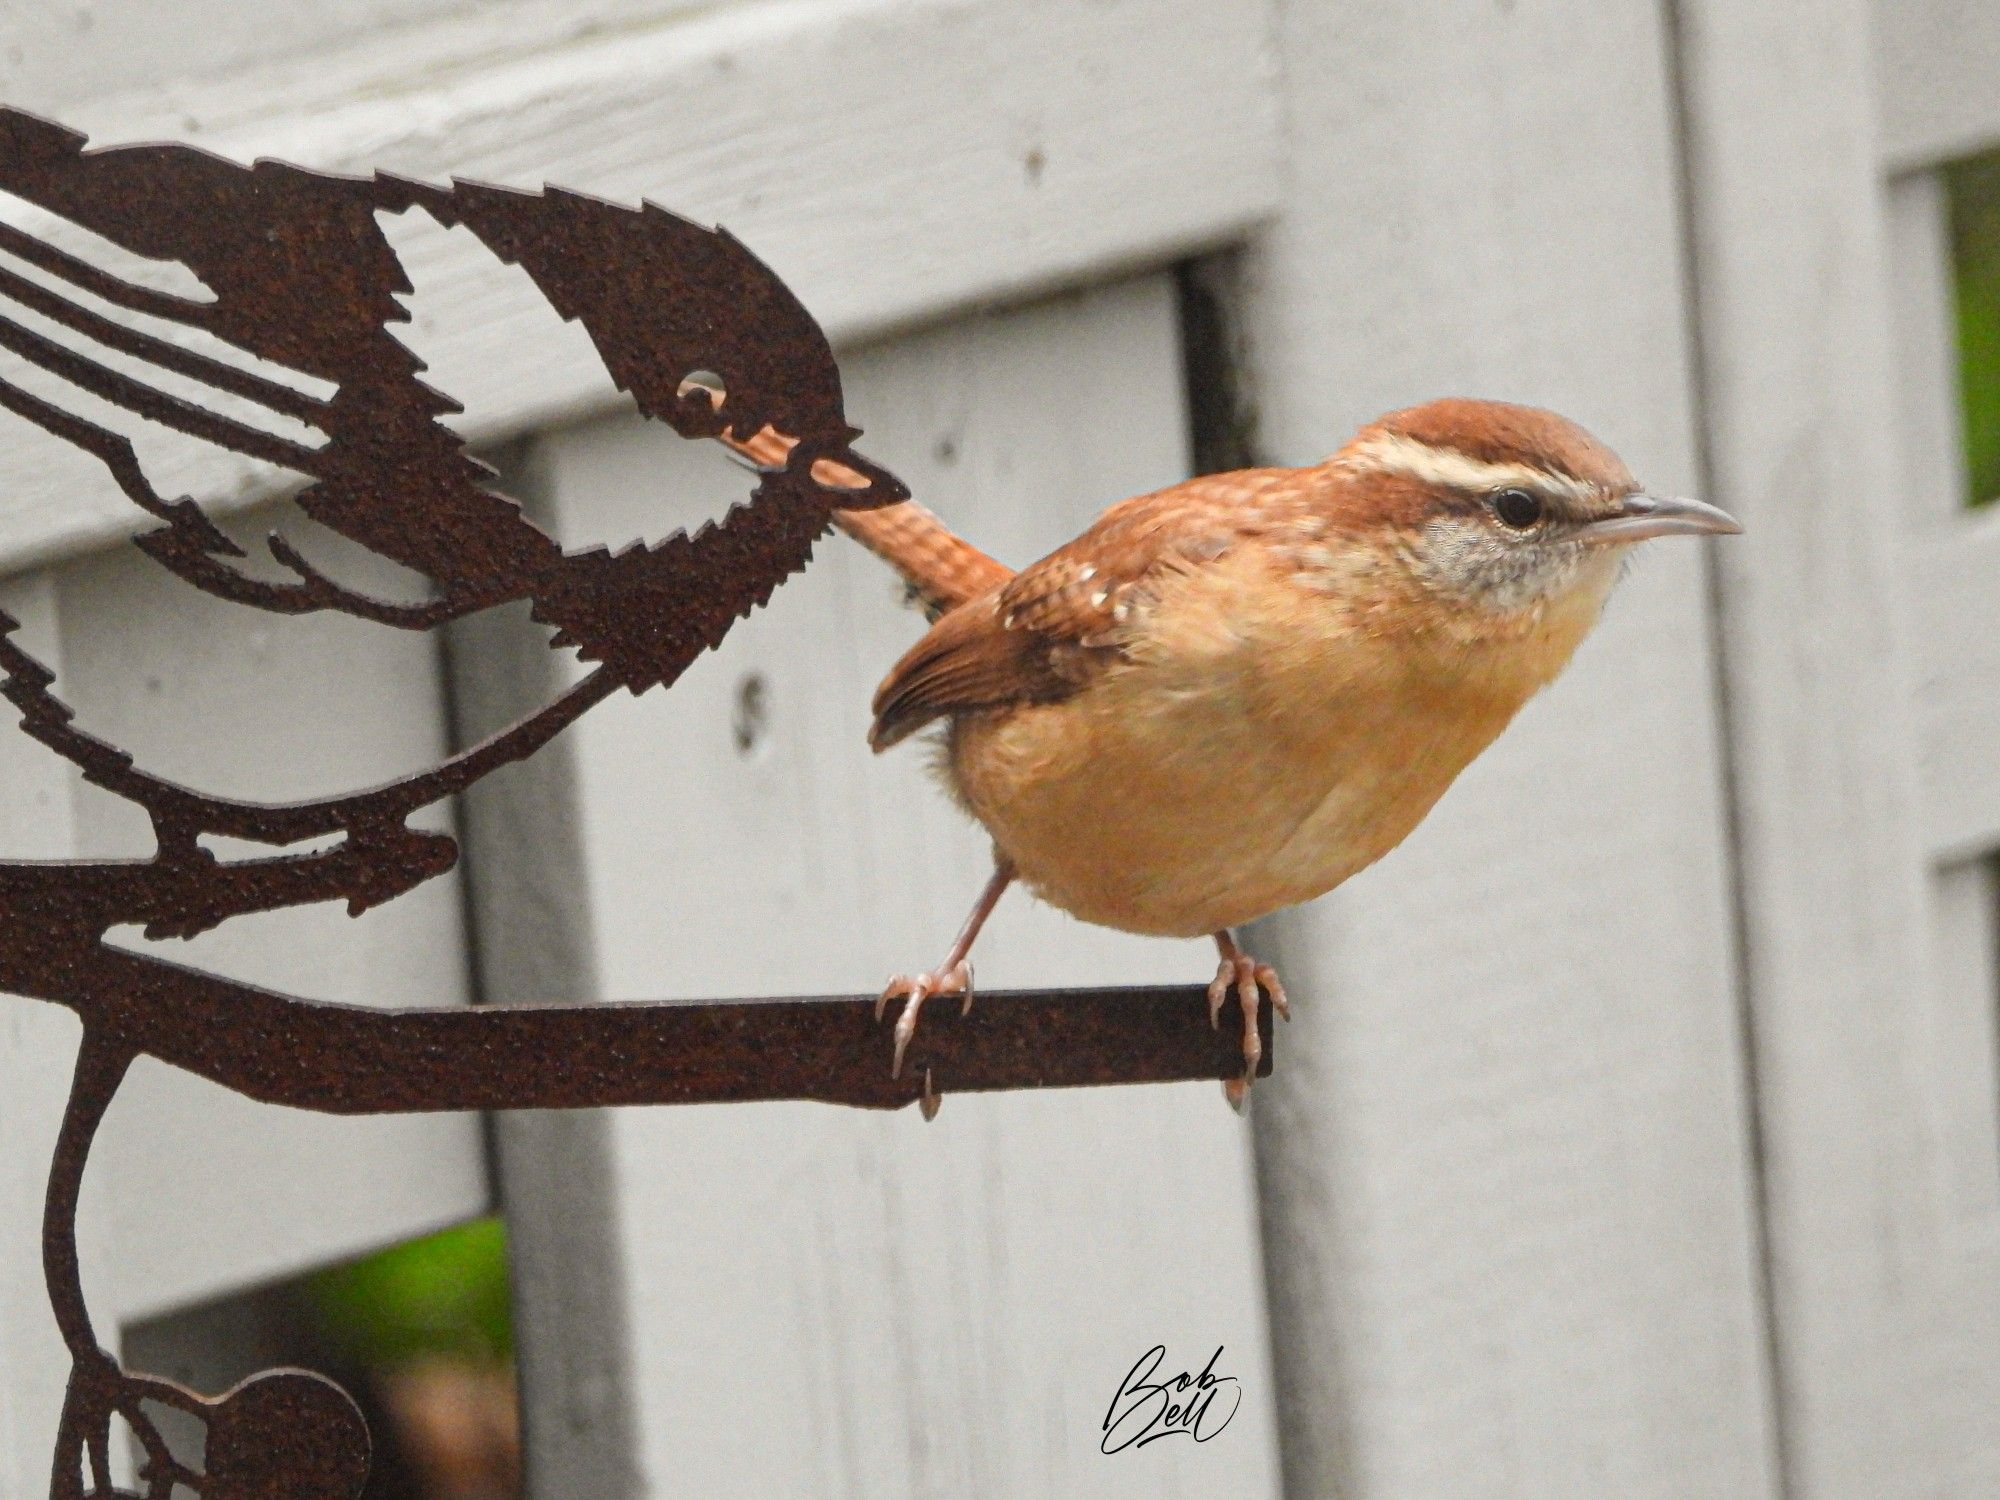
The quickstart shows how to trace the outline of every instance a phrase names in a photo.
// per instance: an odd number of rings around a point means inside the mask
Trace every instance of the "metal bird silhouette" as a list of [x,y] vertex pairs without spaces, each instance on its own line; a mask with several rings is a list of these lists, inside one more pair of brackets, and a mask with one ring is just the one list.
[[[146,860],[0,864],[0,990],[70,1006],[85,1030],[49,1194],[43,1247],[52,1303],[74,1365],[52,1472],[55,1500],[117,1495],[354,1496],[367,1471],[367,1432],[338,1389],[298,1372],[270,1374],[214,1400],[120,1370],[92,1333],[78,1273],[73,1222],[90,1139],[132,1058],[148,1051],[262,1097],[334,1109],[463,1108],[510,1101],[486,1075],[508,1047],[541,1053],[560,1013],[523,1011],[481,1031],[488,1056],[447,1057],[432,1012],[390,1016],[291,999],[106,943],[111,927],[138,923],[150,937],[186,937],[249,913],[335,899],[364,910],[450,868],[459,852],[450,837],[409,827],[409,816],[529,753],[610,693],[667,685],[808,559],[834,512],[905,499],[901,483],[855,451],[831,347],[778,277],[734,239],[648,204],[632,209],[568,192],[333,176],[265,160],[248,167],[180,145],[86,149],[84,137],[27,113],[0,109],[0,189],[147,259],[182,266],[208,295],[174,295],[133,282],[18,225],[0,223],[0,347],[57,384],[0,378],[0,407],[91,456],[153,524],[136,541],[152,559],[197,589],[281,615],[334,610],[392,629],[421,630],[517,599],[591,670],[555,700],[488,740],[409,778],[320,800],[278,804],[231,800],[160,778],[78,725],[0,613],[0,688],[30,735],[150,817],[158,849]],[[784,439],[785,462],[760,467],[753,495],[717,522],[648,546],[566,552],[507,498],[442,418],[459,409],[394,333],[412,284],[375,215],[414,209],[472,234],[588,333],[611,378],[640,409],[689,438]],[[159,494],[129,440],[61,393],[81,393],[192,440],[262,460],[303,478],[297,503],[310,518],[432,582],[431,598],[396,602],[343,587],[281,536],[269,543],[288,578],[251,576],[243,552],[189,497]],[[574,1073],[521,1068],[518,1103],[581,1103],[633,1086],[612,1066],[567,1059]],[[144,1408],[150,1401],[205,1418],[211,1445],[203,1470],[175,1458]],[[140,1440],[142,1491],[120,1490],[108,1459],[114,1415]],[[634,1017],[571,1038],[577,1057],[598,1041],[630,1072]],[[244,838],[280,852],[225,862],[201,844],[208,835]],[[195,331],[250,358],[241,363],[154,330],[162,323]],[[453,1084],[421,1092],[407,1073]]]
[[[0,629],[0,687],[37,738],[78,764],[90,781],[147,808],[167,859],[191,860],[200,833],[224,834],[280,845],[340,832],[390,834],[409,814],[527,752],[619,687],[637,692],[669,682],[808,559],[834,508],[866,508],[906,497],[899,482],[853,450],[833,354],[816,324],[778,278],[725,231],[705,229],[649,204],[635,210],[559,190],[535,193],[464,183],[443,187],[386,176],[342,179],[267,160],[248,167],[175,144],[87,151],[82,136],[19,111],[0,110],[0,187],[141,256],[185,266],[213,295],[204,301],[139,287],[14,226],[0,223],[0,251],[39,275],[0,262],[0,298],[93,342],[323,434],[313,445],[213,410],[60,343],[0,309],[0,347],[76,389],[172,431],[291,470],[308,481],[296,501],[310,518],[432,581],[435,596],[415,604],[375,598],[336,584],[280,535],[269,544],[292,580],[256,579],[235,565],[243,551],[188,498],[159,495],[126,437],[1,377],[0,405],[96,458],[133,504],[162,523],[137,538],[146,554],[197,588],[244,605],[287,614],[335,610],[392,628],[421,629],[520,598],[594,671],[539,713],[420,777],[332,800],[279,806],[226,801],[146,775],[122,752],[89,738],[47,692],[52,678]],[[440,419],[460,408],[421,379],[422,363],[392,332],[411,284],[374,215],[415,209],[473,233],[501,259],[521,267],[560,314],[586,329],[617,386],[684,436],[744,440],[764,431],[797,440],[784,465],[764,469],[750,502],[698,531],[624,549],[566,552],[493,485],[494,475]],[[252,356],[333,387],[324,397],[105,315],[94,302],[203,331]],[[236,910],[230,898],[147,914],[154,935],[186,934]],[[369,905],[386,892],[362,888],[349,901]]]
[[[90,1144],[132,1060],[146,1054],[261,1101],[345,1114],[793,1098],[892,1108],[918,1101],[917,1086],[884,1070],[869,998],[740,1003],[533,1005],[380,1010],[274,993],[106,941],[113,927],[137,925],[152,939],[188,937],[249,914],[337,900],[358,914],[453,867],[457,843],[408,820],[539,747],[611,693],[665,686],[799,568],[835,518],[907,498],[900,482],[856,451],[828,341],[780,279],[736,240],[647,204],[634,209],[564,191],[335,176],[267,160],[246,166],[175,144],[89,149],[80,134],[0,107],[0,192],[29,205],[26,224],[0,223],[0,408],[89,456],[150,523],[135,540],[151,559],[194,588],[257,611],[343,613],[387,629],[420,630],[517,600],[589,669],[549,703],[488,739],[404,779],[315,800],[275,803],[227,798],[164,778],[80,727],[0,611],[0,689],[27,734],[149,817],[157,847],[146,859],[0,863],[0,991],[69,1007],[83,1030],[48,1187],[41,1246],[52,1308],[72,1364],[52,1466],[51,1500],[355,1500],[369,1471],[367,1426],[339,1388],[303,1371],[269,1371],[214,1397],[122,1369],[93,1332],[79,1272],[74,1221]],[[655,543],[567,552],[528,518],[443,420],[459,409],[391,328],[409,320],[410,279],[376,216],[414,211],[471,234],[588,334],[608,374],[642,412],[690,439],[715,438],[757,473],[753,493],[718,521]],[[1241,1069],[1234,1047],[1208,1026],[1202,987],[1020,993],[925,1041],[960,1090],[1224,1078]],[[248,456],[297,476],[305,515],[430,582],[428,598],[378,598],[338,583],[280,534],[267,543],[283,575],[252,574],[243,549],[188,496],[161,494],[104,407],[197,444]],[[42,215],[72,222],[127,256],[178,269],[198,290],[168,293],[74,253]],[[176,1455],[152,1415],[164,1408],[202,1425],[201,1460]],[[139,1445],[138,1490],[120,1485],[110,1453],[117,1421]],[[225,860],[203,841],[244,839],[271,852]]]

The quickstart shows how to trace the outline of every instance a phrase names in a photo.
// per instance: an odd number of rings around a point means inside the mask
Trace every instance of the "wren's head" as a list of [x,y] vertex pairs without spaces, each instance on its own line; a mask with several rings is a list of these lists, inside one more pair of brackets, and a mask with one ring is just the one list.
[[1437,603],[1505,632],[1506,622],[1531,620],[1567,599],[1594,609],[1609,590],[1630,543],[1667,534],[1737,533],[1741,527],[1723,511],[1697,501],[1655,497],[1644,492],[1619,458],[1578,426],[1547,410],[1490,401],[1444,399],[1386,415],[1364,428],[1330,462],[1353,479],[1357,519],[1383,526],[1408,570]]

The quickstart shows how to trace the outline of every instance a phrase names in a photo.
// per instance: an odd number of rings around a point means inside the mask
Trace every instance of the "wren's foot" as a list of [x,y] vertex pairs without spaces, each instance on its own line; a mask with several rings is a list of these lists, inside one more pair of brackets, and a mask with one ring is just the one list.
[[1216,976],[1207,989],[1212,1027],[1219,1027],[1221,1014],[1233,993],[1239,1005],[1243,1022],[1244,1074],[1224,1082],[1225,1097],[1240,1114],[1262,1059],[1262,1045],[1257,1023],[1261,990],[1270,995],[1276,1015],[1289,1021],[1289,1002],[1275,969],[1244,952],[1227,932],[1215,934],[1221,956]]
[[[895,1026],[892,1077],[900,1077],[909,1043],[914,1036],[923,1004],[929,997],[941,995],[959,995],[963,997],[962,1014],[970,1010],[973,997],[972,971],[968,963],[962,960],[948,968],[912,977],[897,975],[891,978],[876,1002],[875,1017],[879,1023],[892,999],[903,998],[904,1004]],[[924,1114],[927,1119],[935,1116],[937,1104],[927,1085]]]
[[[962,1015],[970,1010],[973,994],[972,971],[966,959],[985,921],[1016,874],[1013,864],[1004,857],[998,857],[994,871],[974,905],[944,962],[936,969],[913,979],[900,975],[892,976],[875,1004],[875,1018],[879,1023],[891,999],[904,998],[904,1007],[896,1023],[892,1077],[900,1077],[909,1043],[914,1035],[922,1005],[931,995],[956,994],[963,995]],[[934,1088],[930,1070],[926,1069],[921,1108],[926,1122],[936,1117],[941,1101]]]

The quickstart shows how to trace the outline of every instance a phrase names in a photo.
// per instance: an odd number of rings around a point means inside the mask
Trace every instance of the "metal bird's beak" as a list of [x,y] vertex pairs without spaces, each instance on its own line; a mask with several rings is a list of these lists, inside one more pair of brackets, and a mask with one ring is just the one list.
[[811,469],[812,478],[824,489],[841,492],[836,504],[839,509],[869,509],[906,500],[912,496],[909,488],[892,473],[850,447],[844,450],[839,460],[816,460]]
[[1625,496],[1616,512],[1584,524],[1577,533],[1577,539],[1589,545],[1623,544],[1666,535],[1706,535],[1739,534],[1743,528],[1735,519],[1718,507],[1693,499],[1659,497],[1637,492]]

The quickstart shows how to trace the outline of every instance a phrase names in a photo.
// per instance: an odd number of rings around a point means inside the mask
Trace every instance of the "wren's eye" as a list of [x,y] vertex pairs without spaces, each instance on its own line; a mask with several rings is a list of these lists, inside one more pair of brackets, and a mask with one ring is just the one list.
[[1488,500],[1492,510],[1499,522],[1511,529],[1523,531],[1533,528],[1542,521],[1545,511],[1544,501],[1540,496],[1527,489],[1512,487],[1495,491]]

